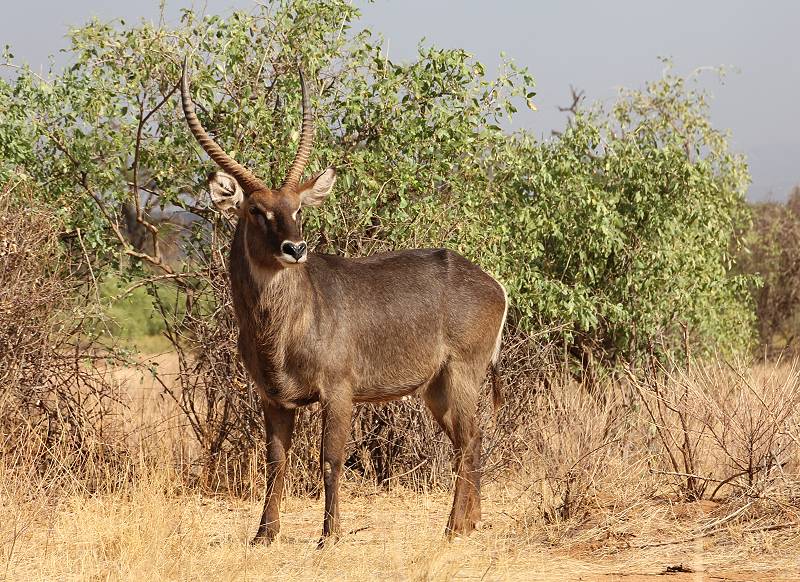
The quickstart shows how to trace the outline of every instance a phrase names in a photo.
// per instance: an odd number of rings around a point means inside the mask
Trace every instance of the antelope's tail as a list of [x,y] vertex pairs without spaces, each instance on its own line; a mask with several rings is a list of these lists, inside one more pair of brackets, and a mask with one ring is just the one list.
[[495,415],[502,405],[503,405],[505,400],[503,392],[503,381],[501,375],[499,360],[496,362],[492,361],[491,370],[491,380],[493,404]]
[[491,367],[490,369],[493,403],[495,415],[504,402],[503,385],[500,364],[503,334],[504,329],[508,312],[508,297],[505,288],[500,284],[505,300],[505,304],[504,311],[491,360]]

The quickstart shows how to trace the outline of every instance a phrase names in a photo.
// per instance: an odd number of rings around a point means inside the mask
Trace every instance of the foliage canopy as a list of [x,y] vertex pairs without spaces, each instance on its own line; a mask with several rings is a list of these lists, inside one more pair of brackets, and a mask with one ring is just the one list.
[[[356,27],[358,11],[344,1],[280,0],[225,19],[185,11],[178,27],[93,22],[72,31],[71,65],[43,80],[24,68],[10,81],[0,81],[0,181],[25,180],[60,213],[89,250],[97,272],[117,272],[134,281],[166,268],[196,279],[184,289],[203,287],[193,260],[224,240],[228,230],[218,214],[207,208],[204,177],[212,167],[186,130],[175,93],[184,54],[191,57],[193,90],[202,121],[226,150],[271,184],[281,179],[298,140],[299,96],[296,62],[314,73],[313,105],[317,119],[316,145],[309,169],[336,166],[340,176],[332,203],[304,218],[318,250],[357,255],[393,248],[448,245],[480,263],[508,286],[517,325],[527,330],[547,330],[544,339],[562,344],[574,362],[635,363],[648,354],[682,351],[685,339],[699,351],[744,349],[751,342],[753,321],[744,278],[731,272],[748,216],[743,197],[748,180],[744,161],[729,151],[725,135],[710,127],[704,94],[670,72],[641,90],[624,92],[612,107],[581,109],[562,134],[541,142],[525,130],[511,135],[501,128],[521,104],[533,105],[533,78],[527,70],[506,59],[493,79],[466,51],[420,46],[416,60],[395,63],[384,54],[380,37]],[[164,257],[168,238],[181,248],[178,260]],[[182,227],[177,238],[169,224]]]

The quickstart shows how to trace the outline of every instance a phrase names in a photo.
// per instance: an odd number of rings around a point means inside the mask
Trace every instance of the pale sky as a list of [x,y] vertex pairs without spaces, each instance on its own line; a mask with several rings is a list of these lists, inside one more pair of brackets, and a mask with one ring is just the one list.
[[[789,0],[755,2],[714,0],[657,2],[641,0],[585,0],[537,2],[518,0],[378,0],[374,3],[354,0],[364,13],[360,24],[387,38],[389,57],[400,60],[412,58],[421,39],[438,46],[463,48],[487,65],[487,73],[494,72],[501,51],[529,68],[536,81],[538,112],[521,111],[515,127],[527,127],[542,138],[563,126],[565,117],[556,108],[569,102],[569,84],[584,90],[589,101],[611,101],[620,87],[641,87],[645,81],[658,78],[663,68],[657,57],[671,57],[678,72],[685,74],[697,68],[722,65],[739,69],[720,84],[712,73],[704,85],[712,92],[712,120],[717,128],[730,130],[734,149],[747,155],[753,180],[750,199],[784,198],[793,185],[800,183],[800,58],[797,41],[800,30],[800,2]],[[96,16],[102,19],[122,17],[129,21],[158,19],[158,0],[24,0],[0,0],[0,44],[10,44],[18,60],[46,70],[48,56],[67,46],[66,29]],[[167,1],[166,15],[174,23],[180,7],[192,7],[201,12],[227,14],[233,9],[250,9],[256,5],[252,0]],[[56,57],[57,63],[64,63],[64,55]]]

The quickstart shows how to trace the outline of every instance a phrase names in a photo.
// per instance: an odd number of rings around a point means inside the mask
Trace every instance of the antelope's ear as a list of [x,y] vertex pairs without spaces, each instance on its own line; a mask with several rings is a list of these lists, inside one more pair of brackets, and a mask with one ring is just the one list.
[[209,175],[208,182],[211,197],[212,201],[217,208],[224,213],[232,212],[237,213],[244,199],[244,192],[238,183],[235,178],[221,171],[216,171]]
[[302,185],[299,189],[299,194],[302,206],[317,206],[321,205],[331,192],[336,179],[336,174],[334,168],[329,168],[324,171]]

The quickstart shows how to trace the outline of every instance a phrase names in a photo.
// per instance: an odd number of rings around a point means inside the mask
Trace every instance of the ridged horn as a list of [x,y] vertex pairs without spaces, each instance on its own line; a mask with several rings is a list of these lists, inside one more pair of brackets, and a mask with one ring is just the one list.
[[298,67],[298,71],[300,79],[302,95],[302,124],[301,133],[297,153],[284,181],[283,187],[296,187],[299,183],[306,165],[310,157],[314,133],[313,121],[309,101],[308,90],[302,68]]
[[240,164],[225,152],[208,134],[202,126],[195,112],[195,105],[190,95],[188,75],[188,56],[184,59],[181,83],[181,98],[184,115],[190,130],[203,149],[218,166],[237,180],[245,193],[249,194],[258,190],[267,190],[268,188],[246,168]]

